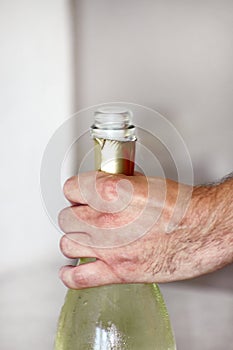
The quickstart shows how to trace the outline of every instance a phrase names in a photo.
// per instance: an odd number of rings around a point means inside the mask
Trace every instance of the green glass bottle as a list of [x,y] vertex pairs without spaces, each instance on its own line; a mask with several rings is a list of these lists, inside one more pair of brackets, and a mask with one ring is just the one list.
[[[67,296],[59,318],[54,350],[175,350],[176,346],[167,310],[159,288],[156,284],[118,284],[116,285],[104,286],[79,290],[68,290]],[[131,112],[117,107],[105,107],[95,112],[95,122],[90,131],[95,142],[95,153],[96,169],[106,171],[110,173],[123,173],[127,175],[133,175],[134,168],[135,146],[136,139],[134,127],[131,123]],[[80,259],[80,263],[85,263],[89,259]]]

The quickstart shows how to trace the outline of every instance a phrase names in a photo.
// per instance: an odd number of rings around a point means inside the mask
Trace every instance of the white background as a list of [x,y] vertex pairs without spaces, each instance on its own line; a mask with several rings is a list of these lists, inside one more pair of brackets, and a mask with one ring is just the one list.
[[[52,225],[45,213],[41,202],[39,178],[41,160],[47,143],[59,125],[80,108],[111,101],[126,101],[141,104],[155,109],[171,121],[181,134],[188,147],[194,166],[195,183],[216,180],[232,171],[233,85],[233,2],[229,0],[206,0],[202,1],[184,0],[119,0],[85,0],[67,1],[24,0],[14,1],[0,0],[0,92],[1,114],[0,120],[1,192],[1,244],[0,267],[2,286],[0,293],[0,337],[1,349],[7,350],[26,349],[51,349],[59,310],[65,291],[57,277],[57,270],[64,261],[58,249],[59,234]],[[232,331],[233,314],[232,281],[232,267],[223,271],[191,282],[175,284],[163,287],[171,315],[179,349],[205,349],[217,350],[231,347],[233,342]]]

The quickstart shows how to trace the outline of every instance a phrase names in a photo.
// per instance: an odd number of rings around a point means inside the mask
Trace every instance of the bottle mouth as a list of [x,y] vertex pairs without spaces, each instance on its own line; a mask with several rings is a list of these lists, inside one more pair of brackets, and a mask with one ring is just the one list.
[[125,141],[136,140],[135,131],[135,127],[131,124],[133,115],[132,111],[126,107],[112,106],[105,106],[107,107],[102,107],[95,111],[94,116],[94,123],[91,128],[91,136],[94,138],[100,138],[117,140],[121,141]]
[[100,108],[94,113],[95,121],[94,123],[95,127],[102,129],[122,129],[127,128],[131,125],[132,119],[132,112],[126,108],[122,107],[109,106],[107,107],[102,107]]

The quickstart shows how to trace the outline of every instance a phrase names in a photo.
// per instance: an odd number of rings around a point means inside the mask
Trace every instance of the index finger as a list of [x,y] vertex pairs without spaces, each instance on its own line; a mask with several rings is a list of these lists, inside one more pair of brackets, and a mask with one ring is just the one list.
[[63,192],[67,200],[68,200],[73,203],[87,204],[87,202],[85,198],[83,197],[79,187],[79,177],[77,176],[73,176],[67,180],[66,181],[63,186]]
[[96,171],[91,171],[86,173],[81,173],[68,179],[65,183],[63,189],[64,194],[67,199],[72,203],[85,204],[92,202],[94,196],[98,195],[102,200],[107,201],[112,201],[117,199],[118,195],[116,186],[119,181],[126,177],[123,175],[117,175],[109,174],[104,172]]

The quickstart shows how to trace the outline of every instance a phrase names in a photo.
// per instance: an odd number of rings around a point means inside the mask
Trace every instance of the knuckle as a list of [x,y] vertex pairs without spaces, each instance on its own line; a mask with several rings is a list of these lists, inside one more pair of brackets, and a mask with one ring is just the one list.
[[110,213],[100,213],[98,216],[97,220],[98,224],[99,227],[108,228],[114,227],[114,224],[116,220],[116,214]]
[[119,180],[116,176],[110,175],[108,176],[100,179],[102,180],[99,181],[99,185],[98,187],[100,194],[104,200],[114,200],[118,196],[117,189],[117,183]]

